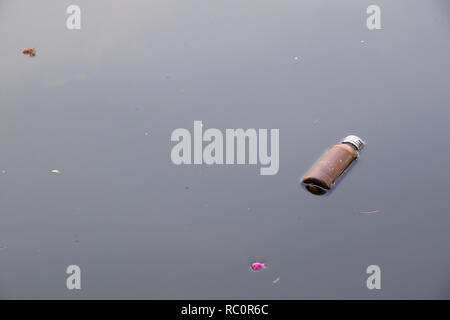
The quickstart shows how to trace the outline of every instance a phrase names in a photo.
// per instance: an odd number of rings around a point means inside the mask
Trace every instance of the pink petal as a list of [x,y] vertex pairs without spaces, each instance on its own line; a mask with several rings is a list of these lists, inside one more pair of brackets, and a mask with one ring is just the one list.
[[265,264],[264,263],[256,262],[254,263],[252,263],[251,268],[253,271],[257,271],[261,269],[265,268]]

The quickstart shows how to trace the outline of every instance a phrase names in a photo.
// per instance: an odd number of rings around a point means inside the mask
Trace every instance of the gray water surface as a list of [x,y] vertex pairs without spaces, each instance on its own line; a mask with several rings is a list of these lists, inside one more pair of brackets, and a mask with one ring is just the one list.
[[[82,30],[70,31],[66,28],[66,9],[73,1],[50,1],[0,0],[0,248],[0,298],[76,299],[80,298],[197,299],[383,299],[450,298],[450,166],[450,2],[446,0],[349,1],[239,0],[75,1],[82,9]],[[280,128],[280,169],[278,175],[260,176],[258,165],[175,166],[170,159],[172,130],[180,128],[192,129],[194,120],[202,120],[206,128]],[[297,182],[324,150],[349,134],[357,134],[368,143],[359,160],[330,195],[321,198],[307,193]],[[369,31],[366,26],[366,8],[373,3],[381,7],[382,30]],[[73,264],[81,266],[81,291],[66,289],[66,267]],[[380,265],[382,290],[366,289],[366,267]],[[248,271],[251,261],[265,261],[267,268],[258,272]],[[27,47],[35,47],[38,55],[31,59],[20,52]]]

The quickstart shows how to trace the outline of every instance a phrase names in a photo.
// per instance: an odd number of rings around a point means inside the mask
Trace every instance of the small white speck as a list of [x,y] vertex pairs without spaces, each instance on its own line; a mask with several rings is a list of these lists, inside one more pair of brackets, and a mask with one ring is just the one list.
[[2,172],[1,170],[2,174],[6,174],[6,170],[2,170]]
[[57,174],[61,172],[57,169],[54,169],[49,172],[53,173]]
[[296,56],[295,55],[294,60],[298,60],[299,58],[300,57]]
[[145,132],[145,136],[148,136],[149,134],[149,132]]
[[365,43],[365,41],[363,40],[359,41],[362,43]]

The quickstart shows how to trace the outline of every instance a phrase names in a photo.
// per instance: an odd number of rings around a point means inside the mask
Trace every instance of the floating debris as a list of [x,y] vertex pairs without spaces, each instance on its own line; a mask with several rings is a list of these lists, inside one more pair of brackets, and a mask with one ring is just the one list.
[[365,43],[365,41],[363,40],[359,41],[362,43]]
[[362,214],[367,214],[378,213],[381,211],[379,210],[375,210],[371,211],[365,211],[359,212]]
[[341,143],[335,145],[328,149],[310,170],[306,174],[302,179],[302,182],[305,186],[307,190],[316,195],[323,195],[332,188],[336,181],[359,156],[358,151],[362,149],[364,145],[363,140],[358,137],[353,135],[349,135],[341,141]]
[[2,174],[6,174],[7,171],[6,170],[2,170],[1,172]]
[[0,247],[0,251],[4,251],[8,248],[5,247]]
[[36,51],[35,48],[29,48],[24,50],[21,52],[25,55],[29,55],[30,57],[34,57],[36,55]]
[[149,132],[145,132],[145,136],[148,136],[149,134]]
[[317,119],[313,121],[313,124],[318,124],[319,120],[320,119]]
[[49,172],[53,173],[57,174],[61,172],[57,169],[54,169]]
[[185,190],[189,190],[190,188],[191,187],[187,186],[186,185]]
[[267,267],[265,265],[264,263],[257,262],[255,262],[251,264],[251,270],[254,271],[258,271]]
[[278,283],[280,279],[280,277],[277,277],[276,279],[272,281],[274,284]]
[[298,60],[299,58],[300,57],[296,56],[295,55],[294,60]]

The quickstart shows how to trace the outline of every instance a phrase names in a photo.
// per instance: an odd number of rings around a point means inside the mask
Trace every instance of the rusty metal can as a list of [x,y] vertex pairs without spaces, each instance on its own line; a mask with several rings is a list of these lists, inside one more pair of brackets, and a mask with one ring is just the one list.
[[340,144],[335,145],[328,149],[309,171],[306,174],[301,180],[307,190],[316,195],[322,195],[329,191],[338,179],[346,170],[359,156],[358,151],[362,149],[364,145],[363,140],[356,136],[350,135],[343,139]]

